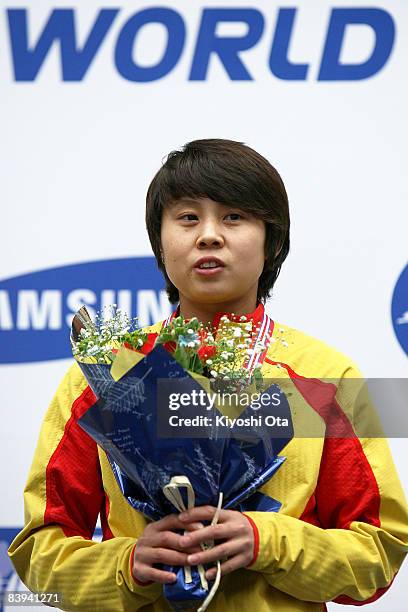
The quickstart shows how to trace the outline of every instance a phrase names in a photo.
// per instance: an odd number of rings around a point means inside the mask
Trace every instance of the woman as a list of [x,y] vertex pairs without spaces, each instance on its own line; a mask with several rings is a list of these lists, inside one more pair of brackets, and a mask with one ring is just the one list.
[[[151,183],[147,194],[146,223],[153,251],[166,280],[169,300],[178,306],[171,316],[196,317],[210,327],[217,340],[220,318],[227,313],[232,322],[244,320],[265,348],[259,356],[264,378],[277,378],[301,398],[301,410],[293,417],[297,424],[306,422],[319,435],[294,437],[285,449],[286,463],[261,490],[283,503],[279,512],[222,510],[216,527],[199,528],[199,522],[213,518],[215,507],[204,506],[148,523],[144,516],[132,509],[121,495],[104,452],[77,424],[77,420],[96,400],[76,364],[70,368],[47,412],[25,491],[26,525],[10,546],[9,553],[19,575],[31,590],[61,592],[63,610],[149,610],[153,612],[171,609],[162,594],[162,584],[174,581],[175,575],[160,568],[158,564],[182,565],[222,561],[222,581],[209,609],[216,611],[241,611],[250,606],[259,611],[322,611],[328,601],[360,605],[377,599],[389,588],[408,550],[408,511],[386,441],[381,438],[358,438],[353,414],[370,416],[369,405],[361,393],[352,393],[348,382],[362,376],[352,360],[318,340],[271,319],[263,308],[289,250],[289,218],[287,194],[279,174],[262,156],[241,143],[223,140],[202,140],[187,144],[181,151],[172,152]],[[104,539],[100,544],[91,540],[99,513]],[[321,394],[312,393],[307,381],[320,379]],[[213,538],[216,546],[202,553],[199,543]],[[145,330],[157,334],[165,321],[161,321]],[[189,529],[191,535],[179,536],[179,529]],[[213,580],[215,569],[209,569],[206,576]],[[326,392],[331,401],[320,402]]]

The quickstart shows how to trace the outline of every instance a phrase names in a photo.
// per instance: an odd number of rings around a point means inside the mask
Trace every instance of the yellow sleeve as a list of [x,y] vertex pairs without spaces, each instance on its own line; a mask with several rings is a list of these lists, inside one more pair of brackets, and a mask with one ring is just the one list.
[[340,437],[326,437],[319,472],[318,483],[312,499],[315,519],[311,520],[276,513],[256,512],[244,512],[252,521],[255,534],[255,555],[247,570],[261,572],[270,585],[300,600],[316,602],[334,601],[338,603],[359,605],[376,600],[389,588],[408,551],[408,512],[406,502],[386,439],[382,437],[363,438],[355,435],[355,431],[364,429],[368,419],[375,419],[367,393],[361,392],[350,398],[350,391],[355,385],[349,385],[346,378],[359,378],[362,374],[352,365],[346,372],[337,389],[333,410],[346,416],[351,429],[350,435],[344,434]]
[[24,492],[25,526],[11,544],[8,551],[10,559],[24,584],[33,592],[52,592],[61,594],[62,602],[58,607],[64,610],[99,610],[108,612],[126,610],[137,610],[157,600],[162,594],[162,585],[155,583],[144,585],[137,584],[131,574],[131,554],[138,537],[111,537],[101,542],[93,541],[92,538],[99,513],[105,502],[97,445],[79,426],[76,421],[96,400],[75,363],[64,378],[45,416]]

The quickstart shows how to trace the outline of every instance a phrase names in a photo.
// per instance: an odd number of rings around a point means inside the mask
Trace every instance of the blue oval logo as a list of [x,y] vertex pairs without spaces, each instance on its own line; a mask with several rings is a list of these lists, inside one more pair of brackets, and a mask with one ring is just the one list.
[[392,299],[392,320],[395,333],[400,344],[405,353],[408,355],[408,264],[400,275],[396,284]]
[[140,326],[149,325],[168,316],[172,308],[164,288],[164,277],[158,269],[155,257],[135,257],[82,263],[43,270],[0,281],[0,363],[16,363],[33,362],[67,358],[72,356],[69,338],[70,328],[73,314],[83,305],[87,307],[92,317],[106,306],[115,303],[132,317],[138,316]]

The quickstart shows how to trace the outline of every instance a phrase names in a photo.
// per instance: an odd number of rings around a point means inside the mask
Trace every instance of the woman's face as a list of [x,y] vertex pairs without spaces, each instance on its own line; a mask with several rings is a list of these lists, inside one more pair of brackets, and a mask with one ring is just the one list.
[[[255,307],[259,276],[262,272],[265,260],[265,241],[266,233],[264,221],[232,205],[221,204],[207,198],[190,199],[184,198],[169,204],[163,211],[161,233],[161,241],[167,275],[179,291],[181,304],[184,299],[191,303],[206,304],[230,304],[236,302],[240,304],[252,303]],[[200,269],[199,262],[202,258],[217,259],[215,268]]]

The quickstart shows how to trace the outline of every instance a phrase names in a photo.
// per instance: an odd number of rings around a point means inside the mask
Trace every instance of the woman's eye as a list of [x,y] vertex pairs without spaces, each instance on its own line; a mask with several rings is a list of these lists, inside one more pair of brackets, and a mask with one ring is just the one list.
[[[187,213],[185,214],[180,216],[179,219],[184,221],[193,221],[198,219],[197,215],[193,213]],[[229,217],[233,218],[230,220],[234,221],[237,221],[243,218],[243,217],[244,216],[239,213],[230,213],[225,217]]]
[[186,217],[192,217],[197,218],[197,215],[190,213],[192,214],[186,214],[181,216],[180,219],[181,220],[186,220],[190,221],[191,220],[196,220],[194,219],[186,219]]

